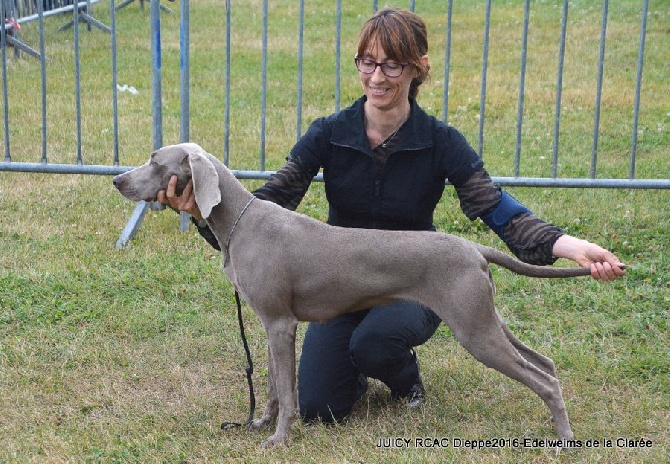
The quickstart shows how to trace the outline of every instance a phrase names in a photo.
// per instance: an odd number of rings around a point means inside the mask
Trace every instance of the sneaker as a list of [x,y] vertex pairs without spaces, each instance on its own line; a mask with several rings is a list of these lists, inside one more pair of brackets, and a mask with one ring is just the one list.
[[409,399],[407,404],[408,408],[417,408],[425,404],[425,389],[422,383],[420,382],[413,385],[409,393],[406,397]]
[[425,403],[425,389],[420,379],[419,381],[410,388],[409,392],[403,395],[397,394],[396,392],[392,392],[391,395],[392,399],[398,401],[403,400],[407,400],[407,408],[417,408],[421,406]]

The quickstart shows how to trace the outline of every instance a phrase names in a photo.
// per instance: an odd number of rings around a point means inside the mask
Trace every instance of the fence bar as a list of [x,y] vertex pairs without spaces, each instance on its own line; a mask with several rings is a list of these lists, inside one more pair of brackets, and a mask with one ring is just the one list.
[[445,59],[444,57],[445,65],[444,74],[442,112],[442,121],[447,123],[448,119],[449,99],[449,83],[450,75],[451,53],[451,47],[452,39],[451,35],[452,23],[453,0],[448,0],[448,6],[446,22],[445,43]]
[[81,100],[80,51],[79,28],[79,12],[78,8],[74,8],[73,12],[74,42],[75,77],[75,90],[76,94],[75,98],[76,110],[76,127],[77,149],[77,164],[83,164],[81,144],[82,146],[81,117]]
[[303,73],[304,69],[303,65],[304,49],[304,23],[305,9],[304,0],[300,0],[299,11],[298,63],[297,86],[296,122],[296,141],[302,136],[302,115],[303,81]]
[[0,162],[0,171],[15,172],[45,173],[50,174],[57,174],[98,175],[112,176],[123,173],[132,169],[134,167],[124,166],[73,164],[47,163],[48,164],[11,161]]
[[513,177],[492,177],[493,180],[501,185],[508,186],[531,187],[560,188],[596,188],[619,189],[623,188],[630,189],[666,189],[670,188],[670,180],[658,179],[598,179],[576,178],[535,178]]
[[[670,179],[595,179],[563,178],[498,177],[492,176],[493,181],[504,186],[527,187],[585,188],[602,188],[653,189],[670,189]],[[60,174],[79,174],[111,176],[123,173],[134,168],[131,166],[86,165],[66,164],[52,164],[13,162],[0,162],[0,171]],[[246,180],[267,180],[277,171],[249,171],[232,169],[233,174],[239,179]],[[323,181],[323,175],[319,174],[313,179],[317,181]]]
[[269,11],[268,4],[268,0],[263,0],[262,41],[262,58],[261,111],[260,158],[260,170],[265,171],[266,145],[266,122],[267,100],[267,71],[268,49],[268,17]]
[[186,142],[190,141],[190,132],[189,128],[190,114],[190,94],[189,90],[190,86],[190,27],[189,4],[189,0],[181,0],[180,7],[180,142]]
[[224,164],[229,166],[230,158],[229,142],[230,138],[230,104],[231,64],[231,0],[226,0],[226,34],[225,38],[226,46],[225,79],[224,83],[225,87],[224,116]]
[[2,84],[3,106],[4,133],[5,157],[5,162],[11,162],[9,135],[9,111],[8,100],[6,54],[6,25],[4,19],[7,15],[5,8],[5,1],[0,0],[0,11],[2,20],[0,20],[0,57],[2,61]]
[[633,124],[631,154],[629,174],[629,179],[634,179],[635,175],[635,171],[637,144],[637,138],[641,89],[642,81],[642,75],[644,56],[645,43],[648,11],[649,0],[644,0],[643,7],[640,31],[640,39],[638,59],[636,75],[636,83]]
[[[190,29],[189,0],[181,0],[180,7],[180,142],[190,142],[190,129],[189,125],[190,119]],[[190,219],[190,215],[184,212],[180,212],[180,231],[184,232],[189,229]]]
[[336,40],[335,49],[336,53],[335,80],[335,111],[340,111],[340,85],[341,57],[340,59],[341,51],[341,27],[342,7],[341,0],[337,0],[336,9]]
[[[47,146],[47,94],[46,71],[46,59],[40,59],[41,85],[41,93],[42,123],[41,140],[42,144],[41,148],[42,154],[42,163],[48,163]],[[38,13],[39,35],[40,35],[39,44],[40,51],[39,52],[41,57],[45,57],[45,42],[43,2],[37,2]]]
[[163,145],[162,136],[162,78],[161,74],[162,70],[161,41],[160,0],[151,0],[150,9],[151,35],[152,57],[152,98],[153,120],[153,145],[154,149],[158,149]]
[[514,165],[514,174],[517,178],[520,173],[520,162],[522,139],[522,130],[524,109],[525,97],[525,81],[527,62],[528,35],[530,16],[530,0],[525,0],[524,9],[524,17],[522,43],[520,70],[519,93],[518,102],[516,136],[516,141]]
[[[670,189],[670,179],[607,179],[547,178],[513,177],[500,177],[492,176],[493,181],[504,186],[527,187],[583,188],[617,188],[640,189]],[[255,171],[233,170],[233,174],[239,179],[247,179],[245,180],[258,179],[265,180],[270,178],[277,171],[267,171],[260,173]],[[314,177],[314,181],[323,181],[323,176],[321,173]]]
[[485,109],[486,99],[488,62],[489,50],[490,25],[491,11],[491,0],[487,0],[486,6],[485,27],[483,51],[482,68],[481,82],[480,101],[479,124],[478,152],[480,157],[483,157],[484,133]]
[[598,67],[597,83],[595,109],[593,141],[591,162],[590,177],[592,178],[596,178],[597,156],[598,142],[599,138],[600,120],[601,100],[604,69],[605,48],[608,12],[608,0],[603,0],[603,4],[602,23],[600,45]]
[[110,1],[111,34],[110,38],[111,42],[112,58],[112,81],[113,131],[113,162],[114,166],[118,166],[120,164],[119,157],[119,138],[118,115],[118,96],[117,61],[117,56],[116,15],[115,0]]
[[561,105],[562,101],[562,86],[564,62],[567,29],[568,7],[569,0],[564,0],[563,4],[561,26],[561,31],[557,74],[555,115],[553,149],[552,172],[552,177],[556,178],[558,175],[558,154],[560,131]]

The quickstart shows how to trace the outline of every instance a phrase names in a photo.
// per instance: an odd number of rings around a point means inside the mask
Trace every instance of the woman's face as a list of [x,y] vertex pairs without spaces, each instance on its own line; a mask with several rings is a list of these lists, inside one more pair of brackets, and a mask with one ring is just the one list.
[[[417,76],[416,69],[411,65],[407,65],[399,77],[389,77],[384,74],[380,66],[377,66],[372,74],[367,74],[359,72],[360,81],[367,99],[368,104],[380,110],[388,110],[402,105],[406,105],[409,97],[410,84],[413,78]],[[380,45],[376,42],[372,42],[368,50],[359,58],[378,63],[388,63],[393,61],[388,59],[386,53]]]

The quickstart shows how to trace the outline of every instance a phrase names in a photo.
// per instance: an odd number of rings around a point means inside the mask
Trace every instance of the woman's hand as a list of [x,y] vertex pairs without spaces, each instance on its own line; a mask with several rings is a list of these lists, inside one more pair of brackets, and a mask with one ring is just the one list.
[[606,281],[614,280],[625,274],[625,265],[611,252],[593,243],[567,235],[562,235],[555,243],[553,249],[553,253],[554,257],[571,259],[583,267],[590,267],[591,271],[591,276],[595,279]]
[[178,211],[187,213],[194,217],[198,221],[203,219],[195,200],[195,196],[193,192],[193,187],[192,180],[189,180],[183,191],[181,196],[177,196],[175,191],[177,182],[177,176],[173,175],[169,181],[167,189],[159,191],[157,195],[157,201],[163,204],[165,204]]

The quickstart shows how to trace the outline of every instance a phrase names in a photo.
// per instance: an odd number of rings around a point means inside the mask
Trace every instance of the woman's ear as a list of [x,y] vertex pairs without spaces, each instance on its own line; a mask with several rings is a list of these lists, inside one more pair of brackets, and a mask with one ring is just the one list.
[[430,68],[430,64],[428,54],[424,55],[420,58],[421,65],[421,69],[417,69],[417,78],[419,78],[423,83],[427,77],[429,73]]

